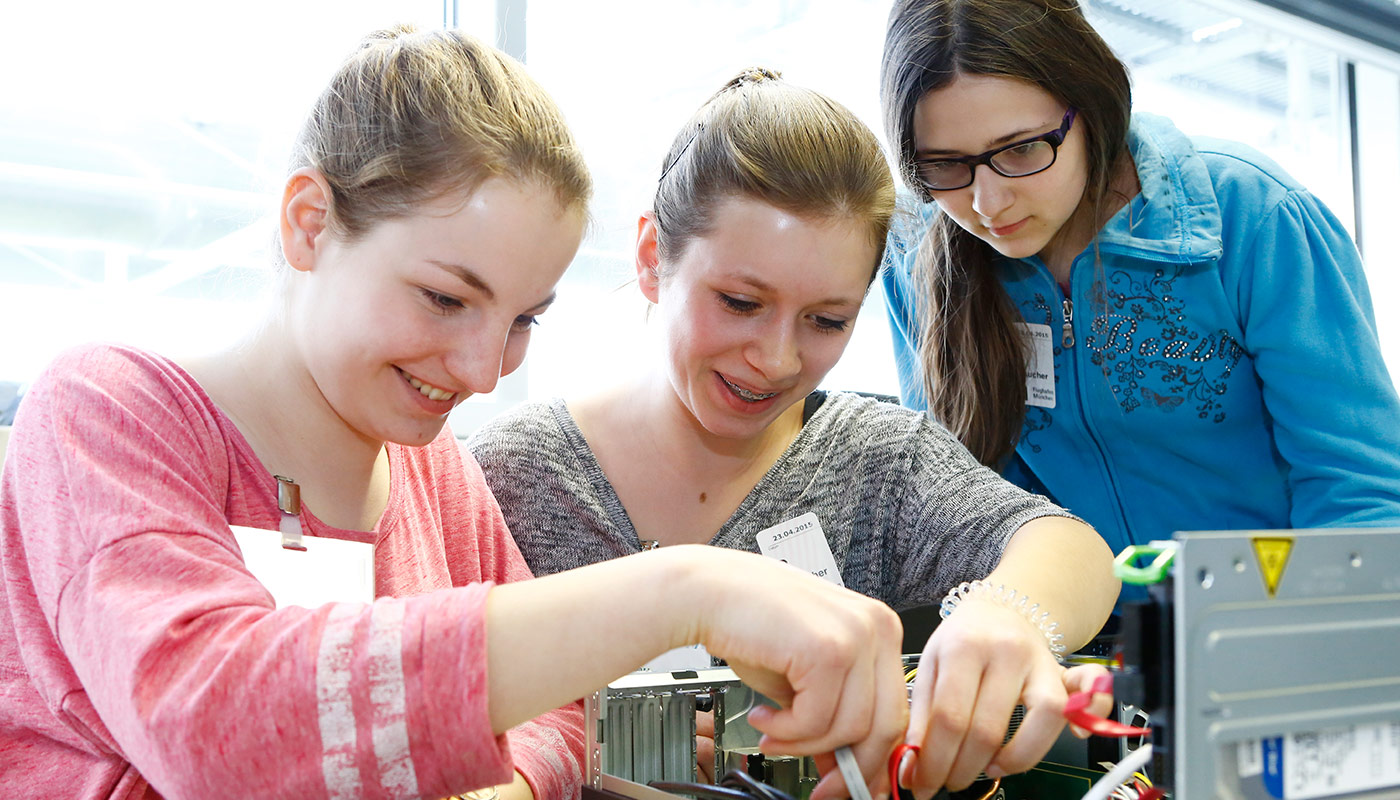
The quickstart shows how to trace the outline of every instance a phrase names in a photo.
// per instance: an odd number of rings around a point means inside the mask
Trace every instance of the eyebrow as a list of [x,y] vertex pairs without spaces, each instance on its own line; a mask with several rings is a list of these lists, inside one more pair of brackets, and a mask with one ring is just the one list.
[[489,300],[495,300],[495,293],[483,279],[472,270],[461,265],[429,259],[429,263],[453,275],[466,284],[477,290]]
[[[475,272],[469,268],[461,265],[429,259],[429,263],[456,277],[464,283],[478,291],[489,300],[495,300],[496,296],[494,290]],[[542,311],[554,303],[557,297],[557,292],[551,291],[547,297],[530,307],[529,311]]]
[[[1014,131],[992,140],[986,144],[988,145],[982,152],[996,148],[1004,144],[1036,136],[1039,133],[1052,132],[1056,129],[1053,126],[1049,128],[1036,127]],[[915,156],[960,155],[966,155],[960,151],[928,149],[916,151]]]
[[545,310],[554,303],[557,298],[557,293],[552,291],[545,299],[530,308],[528,311],[533,312],[541,312]]
[[[769,284],[754,276],[741,273],[736,273],[730,276],[737,280],[748,284],[759,291],[772,293],[776,290]],[[863,298],[853,300],[848,298],[832,297],[817,302],[812,305],[832,305],[836,306],[847,305],[862,306]]]

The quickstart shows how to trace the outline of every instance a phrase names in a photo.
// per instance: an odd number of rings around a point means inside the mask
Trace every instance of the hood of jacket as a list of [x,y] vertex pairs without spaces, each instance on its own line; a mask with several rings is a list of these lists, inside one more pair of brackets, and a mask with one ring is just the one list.
[[1140,193],[1112,217],[1099,234],[1098,244],[1102,251],[1159,262],[1186,263],[1216,260],[1223,254],[1221,212],[1210,174],[1203,159],[1189,139],[1166,118],[1146,113],[1134,113],[1130,124],[1129,145],[1140,183]]

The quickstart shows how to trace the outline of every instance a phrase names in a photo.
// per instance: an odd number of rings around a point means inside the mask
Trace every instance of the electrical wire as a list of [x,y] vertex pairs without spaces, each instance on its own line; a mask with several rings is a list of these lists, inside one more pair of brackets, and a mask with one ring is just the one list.
[[1000,777],[992,780],[992,785],[985,794],[981,796],[978,800],[990,800],[997,792],[1000,786]]
[[1151,760],[1152,752],[1152,745],[1146,745],[1132,752],[1116,765],[1083,796],[1082,800],[1107,800],[1117,788],[1129,781],[1136,772]]
[[659,790],[688,795],[709,800],[795,800],[791,796],[775,787],[762,783],[746,773],[738,770],[732,770],[725,774],[717,785],[694,783],[659,781],[652,781],[648,785]]
[[889,768],[890,782],[892,790],[897,792],[901,787],[900,779],[905,757],[911,756],[917,757],[920,749],[919,745],[906,744],[902,743],[895,748],[889,760]]

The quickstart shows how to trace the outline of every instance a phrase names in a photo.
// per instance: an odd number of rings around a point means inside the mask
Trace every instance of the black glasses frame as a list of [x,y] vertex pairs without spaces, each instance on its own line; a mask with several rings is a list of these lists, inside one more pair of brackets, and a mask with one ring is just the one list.
[[[1054,165],[1058,156],[1058,148],[1064,141],[1077,115],[1077,109],[1071,106],[1067,110],[1059,127],[1055,130],[1036,136],[1010,143],[975,156],[955,157],[942,156],[917,159],[913,160],[914,174],[920,185],[929,192],[950,191],[965,188],[975,181],[975,170],[978,165],[985,165],[998,174],[1008,178],[1024,177],[1042,172]],[[1049,163],[1043,167],[1030,172],[1015,174],[1008,174],[997,167],[991,160],[996,156],[1010,149],[1042,141],[1049,143],[1052,148],[1052,157]],[[919,166],[925,164],[950,162],[969,165],[968,182],[955,186],[933,187],[919,175]]]

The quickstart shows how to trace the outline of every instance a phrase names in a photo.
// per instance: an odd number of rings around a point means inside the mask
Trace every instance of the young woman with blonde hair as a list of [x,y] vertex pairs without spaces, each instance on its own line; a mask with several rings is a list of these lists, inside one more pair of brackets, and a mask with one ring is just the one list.
[[[754,555],[679,547],[532,582],[475,463],[463,455],[444,420],[453,406],[520,365],[535,316],[545,311],[582,235],[590,178],[556,107],[518,64],[459,32],[394,29],[370,35],[331,80],[303,131],[280,202],[281,295],[264,325],[237,349],[211,356],[175,358],[117,345],[86,346],[62,355],[34,383],[17,417],[0,485],[0,790],[5,796],[343,798],[437,797],[504,782],[506,797],[577,798],[581,782],[582,720],[575,699],[669,648],[698,642],[729,658],[745,680],[786,704],[755,718],[773,746],[820,754],[850,743],[877,792],[884,760],[904,727],[906,707],[898,660],[899,620],[879,604]],[[599,636],[593,620],[625,617],[625,636]],[[813,795],[833,798],[843,787],[833,778]],[[306,600],[308,585],[329,585],[322,600]]]
[[[556,572],[652,548],[702,544],[769,553],[901,609],[951,596],[959,607],[929,639],[921,662],[909,741],[958,758],[941,772],[923,770],[913,785],[965,787],[983,770],[1020,771],[1036,763],[1061,729],[1067,678],[1054,652],[1083,644],[1099,629],[1117,594],[1109,551],[1093,530],[1054,505],[1010,485],[972,459],[954,437],[926,415],[860,395],[816,390],[849,341],[863,299],[876,273],[894,205],[894,182],[875,136],[844,107],[817,93],[783,82],[768,70],[751,70],[722,87],[677,134],[661,170],[653,208],[640,217],[634,263],[664,355],[644,376],[593,395],[522,406],[487,425],[469,440],[526,559],[539,574]],[[1017,737],[1000,747],[1017,702],[1030,709]],[[1035,621],[1015,609],[1011,596],[1040,604]]]

